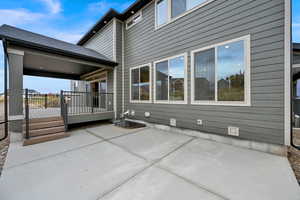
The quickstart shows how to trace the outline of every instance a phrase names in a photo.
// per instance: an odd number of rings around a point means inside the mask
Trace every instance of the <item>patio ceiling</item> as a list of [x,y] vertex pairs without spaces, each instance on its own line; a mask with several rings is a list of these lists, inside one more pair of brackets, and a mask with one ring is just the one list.
[[27,49],[23,49],[24,51],[24,57],[23,61],[24,66],[23,71],[24,75],[39,76],[45,77],[60,78],[76,80],[80,80],[80,77],[85,74],[101,69],[111,69],[111,67],[97,63],[67,57],[43,52],[34,50]]

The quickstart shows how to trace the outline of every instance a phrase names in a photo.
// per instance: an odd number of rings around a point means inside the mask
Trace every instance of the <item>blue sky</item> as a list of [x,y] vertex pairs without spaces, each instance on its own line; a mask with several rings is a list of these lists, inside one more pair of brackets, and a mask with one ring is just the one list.
[[[42,34],[69,42],[76,43],[82,36],[102,15],[106,13],[109,8],[113,8],[121,12],[134,2],[134,0],[2,0],[0,6],[0,25],[7,24]],[[42,92],[59,92],[61,89],[68,90],[70,85],[68,80],[33,77],[26,76],[24,79],[24,88],[28,88],[35,89]],[[3,54],[2,41],[0,47],[0,91],[3,91]]]
[[[135,0],[6,0],[2,0],[0,6],[0,25],[7,24],[49,36],[59,39],[74,43],[76,43],[85,32],[110,8],[114,8],[120,12],[127,8]],[[34,89],[43,92],[57,92],[62,89],[69,89],[69,81],[58,79],[51,79],[32,77],[27,76],[24,80],[24,87]],[[293,41],[300,42],[300,0],[293,0]],[[3,91],[3,57],[2,46],[0,46],[0,91]]]

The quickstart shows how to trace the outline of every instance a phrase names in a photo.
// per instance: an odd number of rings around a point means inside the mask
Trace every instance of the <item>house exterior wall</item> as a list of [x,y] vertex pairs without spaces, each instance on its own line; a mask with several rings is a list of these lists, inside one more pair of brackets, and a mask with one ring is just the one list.
[[[154,123],[168,125],[171,118],[176,118],[178,127],[192,129],[222,135],[227,135],[228,126],[239,127],[240,134],[239,138],[256,141],[284,145],[284,13],[285,9],[284,0],[262,0],[258,1],[240,0],[216,0],[173,22],[155,30],[155,3],[151,2],[143,10],[143,20],[124,32],[124,65],[125,109],[134,110],[136,115],[132,118]],[[213,106],[205,105],[191,105],[190,51],[245,36],[250,34],[251,38],[251,106],[238,107],[217,105]],[[176,104],[130,103],[130,83],[129,76],[130,68],[149,63],[168,57],[177,55],[188,52],[188,103],[180,105]],[[203,120],[203,126],[199,126],[195,123],[197,119]],[[144,118],[145,112],[151,112],[151,118]]]
[[[116,110],[116,118],[118,118],[122,111],[122,39],[123,23],[115,19],[106,25],[103,29],[96,33],[94,37],[93,37],[82,46],[92,49],[96,51],[117,62],[119,66],[116,66],[116,75],[117,79],[115,82],[117,87],[114,87],[114,71],[112,70],[107,71],[107,93],[116,93],[116,105],[117,103]],[[86,88],[85,82],[79,82],[78,89],[82,89]],[[72,81],[70,85],[74,84]]]
[[89,40],[83,45],[84,47],[92,49],[111,59],[113,59],[114,52],[113,51],[113,24],[111,20],[101,31],[98,32]]

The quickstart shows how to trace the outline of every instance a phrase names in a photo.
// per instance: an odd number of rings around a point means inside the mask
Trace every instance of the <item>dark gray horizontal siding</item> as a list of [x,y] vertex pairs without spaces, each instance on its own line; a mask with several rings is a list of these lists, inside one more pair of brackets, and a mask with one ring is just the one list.
[[294,53],[293,59],[293,63],[296,64],[300,64],[300,53]]
[[[213,24],[209,21],[206,21],[205,17],[201,18],[206,12],[199,14],[200,16],[194,17],[193,22],[185,23],[188,25],[182,24],[183,20],[188,20],[187,16],[180,19],[170,24],[156,32],[155,36],[153,38],[149,32],[154,32],[152,22],[147,25],[149,28],[145,27],[146,29],[144,37],[139,38],[140,42],[136,40],[134,35],[139,34],[143,35],[144,33],[137,32],[132,34],[133,37],[128,37],[128,44],[126,50],[130,49],[132,44],[139,48],[138,44],[143,45],[142,41],[150,38],[153,40],[158,42],[151,45],[154,47],[163,47],[166,43],[170,42],[170,44],[176,45],[183,44],[187,45],[187,42],[191,41],[191,42],[195,41],[202,42],[201,39],[206,43],[211,42],[205,37],[210,36],[210,40],[214,41],[219,38],[220,42],[223,39],[218,37],[222,35],[223,38],[226,32],[223,30],[229,31],[228,35],[232,34],[236,32],[241,32],[245,28],[249,34],[249,28],[254,27],[258,27],[261,23],[267,30],[271,29],[269,27],[265,27],[265,25],[273,21],[279,20],[278,25],[283,25],[280,14],[278,17],[274,17],[274,14],[278,15],[278,12],[283,12],[283,4],[278,5],[279,1],[269,1],[268,4],[277,4],[276,8],[268,9],[263,9],[260,6],[260,10],[256,10],[252,11],[254,19],[248,17],[243,20],[240,20],[240,16],[245,14],[249,10],[248,3],[244,3],[244,10],[237,15],[233,15],[233,16],[229,18],[225,18],[225,14],[231,14],[238,11],[231,10],[231,8],[227,7],[228,11],[223,11],[224,15],[220,15],[223,17],[217,19],[213,18],[211,19],[215,21],[220,20]],[[169,35],[165,33],[170,32],[173,31],[178,31],[179,34],[173,35]],[[172,41],[180,36],[181,40],[178,44]],[[149,13],[150,17],[154,18],[154,13]],[[261,1],[255,1],[255,3],[261,4]],[[130,29],[129,33],[134,31],[136,29]],[[257,32],[262,30],[264,29],[258,28]],[[198,29],[199,26],[203,26],[204,28]],[[225,26],[227,21],[228,25],[229,26]],[[145,10],[145,15],[147,14]],[[271,32],[274,34],[274,31]],[[233,23],[233,19],[235,22]]]
[[[154,6],[153,2],[143,10],[143,20],[125,32],[125,109],[133,109],[136,113],[135,118],[161,124],[169,124],[170,118],[177,118],[177,126],[184,128],[189,128],[212,133],[226,135],[228,126],[235,126],[240,127],[240,137],[246,139],[271,143],[283,144],[284,140],[284,28],[284,0],[262,0],[258,1],[252,0],[217,0],[155,31]],[[190,87],[190,51],[243,36],[251,34],[251,107],[216,106],[202,105],[190,105],[190,99],[191,94]],[[152,104],[129,104],[129,68],[151,62],[167,57],[176,55],[189,52],[188,61],[188,105]],[[196,119],[202,119],[204,123],[203,127],[196,125]],[[151,116],[148,120],[143,116],[146,111],[151,112]]]
[[84,47],[92,49],[102,54],[111,59],[113,59],[113,24],[111,21],[110,23],[106,25],[103,29],[98,32],[88,41],[84,44]]

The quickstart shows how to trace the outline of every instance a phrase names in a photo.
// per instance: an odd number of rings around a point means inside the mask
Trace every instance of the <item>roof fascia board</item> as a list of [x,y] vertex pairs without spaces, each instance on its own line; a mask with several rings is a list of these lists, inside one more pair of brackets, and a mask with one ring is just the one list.
[[[156,0],[149,0],[151,1],[143,0],[138,0],[135,2],[123,12],[121,13],[119,13],[113,9],[110,9],[94,26],[89,30],[86,33],[77,43],[77,45],[84,45],[90,38],[93,31],[97,31],[96,32],[100,31],[103,27],[100,27],[98,30],[97,26],[100,26],[106,18],[110,19],[107,21],[112,21],[114,18],[124,21],[133,15],[140,10],[144,9],[146,7],[155,1]],[[138,4],[143,4],[141,3],[146,2],[145,5],[138,6],[140,5]],[[115,14],[114,16],[110,16],[111,14]],[[136,6],[137,8],[137,9],[135,8]],[[131,12],[134,11],[134,13]]]
[[86,65],[94,67],[100,67],[102,68],[107,66],[105,65],[103,65],[96,62],[87,61],[75,58],[68,57],[66,56],[58,55],[51,53],[40,51],[32,49],[24,48],[17,48],[19,49],[13,48],[15,50],[26,52],[27,52],[33,55],[42,56],[58,60],[60,60],[74,63]]
[[8,43],[8,45],[12,44],[13,45],[25,48],[29,48],[31,49],[38,50],[50,53],[58,54],[59,55],[66,56],[78,59],[83,59],[83,60],[95,62],[100,63],[106,65],[113,66],[117,66],[117,63],[104,60],[90,57],[89,56],[85,56],[78,54],[70,52],[57,49],[40,45],[33,43],[8,37],[2,36],[0,36],[1,37],[6,39]]

